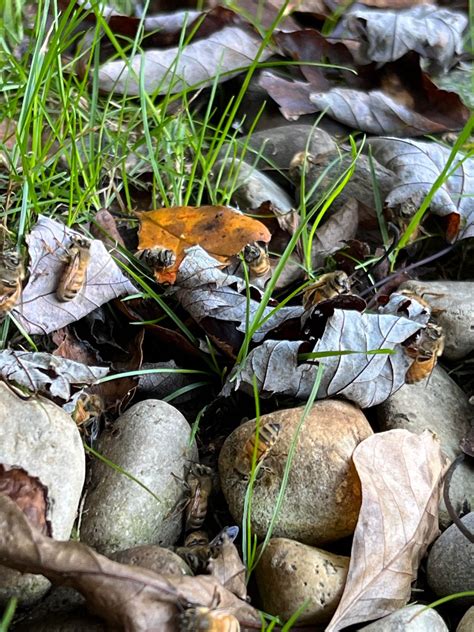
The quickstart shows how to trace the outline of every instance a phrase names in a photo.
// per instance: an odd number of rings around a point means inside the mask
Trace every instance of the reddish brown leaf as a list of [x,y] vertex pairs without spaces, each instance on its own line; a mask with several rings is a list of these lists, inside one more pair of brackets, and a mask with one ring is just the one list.
[[48,499],[47,489],[37,477],[30,476],[24,469],[0,464],[0,495],[5,495],[12,499],[27,518],[29,522],[37,528],[42,534],[51,536],[51,525],[48,519],[47,521]]
[[232,209],[221,206],[204,206],[202,207],[172,207],[138,214],[140,220],[139,249],[144,250],[156,248],[165,248],[174,252],[176,257],[175,264],[167,268],[156,270],[155,275],[159,282],[174,283],[179,266],[184,258],[186,249],[192,246],[199,245],[218,260],[224,263],[237,254],[249,243],[257,241],[268,243],[272,235],[262,223]]

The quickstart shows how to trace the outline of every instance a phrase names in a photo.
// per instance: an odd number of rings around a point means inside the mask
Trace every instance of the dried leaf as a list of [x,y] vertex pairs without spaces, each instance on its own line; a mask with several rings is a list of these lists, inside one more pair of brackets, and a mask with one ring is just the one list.
[[325,632],[333,632],[354,624],[382,617],[402,607],[408,602],[411,592],[411,583],[416,577],[418,566],[428,547],[438,534],[438,507],[445,463],[441,451],[439,442],[433,434],[426,430],[421,436],[405,430],[398,429],[374,435],[360,443],[352,456],[362,485],[362,504],[353,542],[348,575],[342,599]]
[[329,116],[353,129],[359,129],[370,134],[390,134],[408,136],[415,136],[428,133],[440,133],[446,131],[460,129],[467,120],[469,114],[468,109],[460,105],[462,116],[456,118],[452,116],[441,122],[424,114],[416,112],[410,107],[382,91],[376,90],[365,93],[359,90],[347,88],[334,88],[324,93],[310,92],[309,99],[314,105],[316,111],[325,111]]
[[[376,314],[336,309],[328,320],[323,334],[314,347],[313,352],[328,353],[328,357],[306,363],[299,362],[298,356],[302,351],[303,341],[280,341],[268,340],[249,353],[244,365],[236,373],[235,382],[227,382],[224,388],[224,395],[239,387],[252,393],[253,378],[256,378],[260,395],[264,398],[276,393],[304,399],[310,395],[317,372],[316,362],[324,363],[324,370],[318,393],[319,398],[342,396],[357,403],[363,409],[383,402],[404,384],[409,363],[401,344],[421,328],[420,324],[407,318],[385,314]],[[381,349],[388,350],[393,353],[365,353]]]
[[149,50],[126,61],[121,60],[107,62],[98,69],[98,81],[101,91],[139,96],[141,92],[140,79],[143,75],[144,91],[157,95],[180,92],[191,87],[201,88],[212,83],[217,75],[223,81],[240,74],[257,59],[264,62],[272,53],[267,49],[258,53],[261,42],[260,36],[248,24],[236,17],[233,25],[224,27],[197,41],[193,41],[186,46],[179,46],[167,49]]
[[406,10],[390,11],[357,8],[349,11],[344,17],[339,26],[338,34],[340,37],[362,41],[357,52],[353,51],[357,63],[364,64],[372,62],[385,63],[397,60],[404,56],[407,52],[414,51],[429,61],[429,72],[445,72],[456,62],[455,57],[463,52],[463,33],[468,23],[468,17],[462,13],[440,8],[435,6],[417,6]]
[[23,291],[21,303],[13,311],[14,316],[29,334],[47,334],[81,318],[103,304],[122,295],[136,292],[135,288],[120,270],[99,240],[91,240],[91,259],[87,269],[85,286],[74,300],[65,303],[57,300],[56,291],[64,266],[65,249],[70,243],[72,236],[79,236],[77,232],[50,218],[40,216],[37,223],[27,238],[30,261],[28,283]]
[[356,234],[358,225],[358,203],[356,199],[349,198],[345,204],[338,210],[330,216],[328,220],[320,227],[318,227],[312,247],[312,265],[314,270],[322,266],[327,256],[335,252],[343,247],[345,242],[354,238]]
[[268,243],[272,235],[262,223],[235,210],[224,206],[204,206],[202,207],[172,207],[138,214],[140,219],[139,249],[165,248],[173,251],[176,257],[175,264],[166,268],[156,270],[156,277],[159,282],[174,283],[177,271],[185,256],[185,250],[191,246],[199,245],[213,256],[225,263],[230,257],[236,255],[249,243],[257,241]]
[[8,350],[0,351],[0,373],[5,380],[21,386],[33,392],[44,393],[54,398],[59,398],[66,401],[70,399],[71,393],[71,386],[81,386],[94,384],[98,379],[108,374],[109,368],[91,366],[42,352],[31,352]]
[[[247,320],[251,323],[259,307],[259,302],[253,298],[247,299],[245,282],[241,278],[227,273],[219,269],[219,262],[212,258],[201,247],[195,247],[188,250],[187,255],[180,267],[176,283],[177,290],[176,295],[181,304],[192,316],[199,323],[207,318],[230,322],[237,331],[245,333]],[[261,318],[269,317],[267,321],[254,333],[253,340],[257,342],[262,340],[268,333],[290,318],[300,318],[302,311],[302,307],[284,307],[275,311],[270,307],[266,307]],[[256,289],[257,295],[261,294]]]
[[218,556],[210,558],[207,568],[207,572],[216,579],[217,579],[222,586],[244,601],[247,599],[246,570],[244,565],[241,560],[236,547],[232,540],[224,533],[223,543],[220,546]]
[[31,476],[23,469],[19,467],[12,467],[5,464],[0,464],[0,495],[5,495],[12,499],[27,518],[29,522],[35,526],[42,534],[51,536],[51,524],[47,518],[48,506],[48,495],[46,486],[36,477]]
[[[438,89],[425,77],[421,86],[424,91],[422,105],[418,104],[407,89],[405,99],[401,100],[399,95],[390,94],[387,90],[372,90],[368,92],[356,89],[335,87],[324,92],[309,83],[298,81],[289,81],[269,72],[263,72],[260,79],[260,84],[278,104],[283,115],[289,120],[294,120],[305,114],[323,111],[336,120],[351,128],[374,134],[397,134],[407,136],[415,136],[428,133],[438,133],[462,128],[469,116],[469,111],[455,94]],[[444,107],[447,98],[450,105],[449,111]]]
[[[400,215],[408,216],[410,208],[413,215],[440,175],[450,156],[450,150],[440,144],[386,137],[368,140],[376,161],[389,168],[399,177],[385,200],[386,205]],[[460,223],[452,232],[451,239],[462,239],[474,236],[474,162],[472,158],[465,159],[461,153],[458,168],[445,180],[432,199],[430,210],[437,215],[459,217]]]
[[260,624],[260,618],[256,610],[224,588],[212,577],[162,576],[143,568],[124,565],[110,560],[82,543],[73,541],[61,542],[45,537],[29,524],[25,517],[12,501],[5,496],[0,496],[0,563],[23,572],[42,574],[56,584],[72,586],[84,596],[91,611],[106,619],[113,630],[126,629],[132,632],[148,632],[153,629],[162,632],[174,632],[176,628],[176,617],[183,608],[192,605],[223,608],[235,615],[243,624],[247,623],[254,627]]

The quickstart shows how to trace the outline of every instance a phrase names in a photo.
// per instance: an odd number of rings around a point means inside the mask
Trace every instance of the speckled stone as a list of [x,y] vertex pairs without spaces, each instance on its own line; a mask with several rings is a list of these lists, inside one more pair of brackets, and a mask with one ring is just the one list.
[[[360,409],[346,402],[337,400],[323,400],[315,403],[305,420],[296,444],[296,449],[290,470],[285,497],[274,524],[273,536],[288,538],[312,545],[319,545],[339,539],[353,533],[357,521],[361,499],[360,483],[351,458],[355,447],[372,433],[370,426]],[[261,426],[271,421],[281,423],[281,430],[276,442],[266,457],[260,476],[256,481],[253,490],[251,521],[253,533],[263,539],[268,530],[277,501],[287,456],[305,407],[298,407],[261,416]],[[219,469],[222,488],[231,513],[237,524],[242,521],[247,482],[234,466],[237,458],[242,454],[245,443],[255,432],[255,420],[242,424],[226,440],[219,456]]]
[[159,574],[170,575],[192,575],[193,573],[183,559],[171,550],[154,545],[145,545],[117,552],[111,555],[111,559],[124,564],[146,568]]
[[[459,592],[474,591],[474,544],[459,529],[456,524],[452,524],[435,542],[429,553],[427,564],[427,580],[432,590],[437,596],[442,597]],[[474,534],[474,511],[464,516],[460,521]],[[474,597],[466,597],[459,601],[460,605],[469,606],[474,604]]]
[[329,621],[336,609],[343,592],[349,565],[349,557],[337,555],[284,538],[272,538],[265,549],[256,570],[256,578],[264,612],[278,616],[284,620],[288,620],[294,612],[306,602],[307,606],[298,618],[298,622],[302,624],[314,623],[321,624]]
[[185,491],[183,480],[191,461],[197,461],[197,451],[194,441],[190,447],[191,428],[185,418],[177,409],[163,401],[149,399],[136,404],[126,411],[114,424],[113,428],[102,436],[97,448],[98,452],[151,490],[152,494],[122,472],[105,464],[96,458],[91,465],[91,483],[87,494],[80,534],[81,540],[105,554],[145,544],[173,545],[181,532],[181,514],[175,510]]
[[472,632],[474,629],[474,606],[471,606],[466,612],[459,623],[456,629],[456,632]]
[[414,292],[426,299],[434,310],[439,310],[436,316],[437,322],[443,327],[446,338],[443,356],[451,360],[457,360],[464,357],[474,349],[474,281],[418,281],[412,280],[402,284],[399,289],[407,289]]

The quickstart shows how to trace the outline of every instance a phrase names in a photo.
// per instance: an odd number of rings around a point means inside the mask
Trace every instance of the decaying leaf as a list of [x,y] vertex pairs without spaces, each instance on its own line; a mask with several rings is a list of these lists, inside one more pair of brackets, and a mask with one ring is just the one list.
[[[356,311],[336,309],[327,322],[322,336],[311,351],[329,355],[309,364],[299,361],[298,357],[303,348],[303,341],[280,341],[268,340],[249,353],[244,365],[238,368],[233,382],[228,381],[224,388],[224,394],[229,394],[231,390],[241,388],[251,393],[255,377],[260,395],[264,398],[276,393],[304,399],[310,395],[317,372],[316,362],[324,363],[324,370],[318,393],[318,398],[341,396],[357,403],[362,408],[373,406],[384,401],[404,384],[409,363],[401,344],[421,328],[420,324],[407,318],[388,314],[360,313]],[[387,350],[391,353],[366,353],[366,351]]]
[[[189,249],[180,267],[176,282],[177,291],[176,295],[181,304],[192,316],[199,323],[207,318],[230,322],[239,332],[245,332],[247,321],[251,323],[259,307],[259,301],[247,297],[244,280],[232,274],[228,274],[219,268],[219,262],[211,257],[200,246]],[[257,342],[261,341],[269,331],[277,327],[290,318],[300,318],[302,311],[302,307],[284,307],[275,311],[270,307],[266,307],[261,318],[269,317],[255,333],[252,339]]]
[[233,541],[224,533],[223,543],[220,545],[218,556],[210,558],[207,569],[208,573],[220,582],[221,585],[244,601],[247,599],[246,570]]
[[[384,86],[378,89],[368,91],[346,87],[335,87],[323,91],[316,85],[300,81],[290,81],[269,72],[263,72],[259,82],[278,104],[283,115],[289,120],[294,120],[305,114],[323,111],[336,120],[351,128],[374,134],[397,134],[405,136],[417,136],[428,133],[440,133],[445,131],[461,129],[467,120],[469,112],[457,95],[436,88],[427,77],[420,85],[421,99],[416,99],[411,89],[398,94],[392,94],[393,90]],[[450,103],[450,109],[444,108],[446,98]]]
[[71,386],[81,386],[94,384],[97,380],[108,374],[109,368],[90,366],[43,352],[33,352],[5,350],[0,353],[0,373],[5,380],[34,392],[44,393],[52,397],[68,401],[71,395]]
[[176,273],[185,256],[185,249],[197,244],[222,263],[228,262],[229,258],[237,254],[248,244],[254,242],[269,243],[271,235],[267,228],[260,222],[233,209],[221,206],[205,206],[201,207],[175,207],[140,213],[139,250],[159,248],[169,249],[175,256],[175,264],[156,270],[156,277],[159,282],[173,283],[176,278]]
[[411,592],[411,583],[416,577],[418,566],[428,547],[438,534],[438,507],[445,460],[441,452],[439,441],[429,430],[419,436],[401,428],[373,435],[359,444],[353,454],[354,463],[362,485],[362,504],[353,542],[348,576],[341,601],[326,631],[333,632],[357,623],[382,617],[402,607],[408,602]]
[[[399,216],[409,217],[414,214],[444,168],[450,156],[450,150],[439,144],[387,137],[368,140],[374,156],[382,164],[392,170],[399,178],[384,201]],[[436,192],[430,205],[431,212],[441,216],[458,217],[457,230],[453,230],[449,240],[462,239],[474,236],[474,162],[472,158],[465,159],[462,154],[452,165],[458,164],[457,169],[447,178]]]
[[26,239],[30,260],[28,283],[23,291],[21,303],[12,311],[14,316],[29,334],[47,334],[81,318],[103,304],[122,295],[136,292],[135,288],[122,273],[100,240],[91,240],[90,252],[91,258],[87,268],[84,287],[74,299],[65,303],[58,300],[56,296],[57,287],[65,266],[64,257],[73,237],[81,234],[52,219],[40,215],[36,225]]
[[357,200],[353,198],[349,198],[345,204],[328,218],[326,222],[317,229],[312,246],[312,262],[313,270],[315,270],[324,264],[325,258],[343,247],[345,242],[354,238],[356,234],[358,225],[358,204]]
[[429,113],[420,113],[388,94],[380,90],[375,90],[365,93],[361,91],[343,87],[345,88],[334,88],[325,93],[310,92],[309,100],[314,104],[316,111],[325,111],[329,116],[353,129],[359,129],[368,133],[381,135],[387,133],[396,135],[413,136],[429,133],[439,133],[452,129],[460,129],[467,120],[468,116],[468,109],[461,106],[464,116],[456,120],[453,116],[439,122],[433,115],[430,119]]
[[48,506],[48,498],[47,487],[36,477],[30,476],[23,468],[0,464],[0,495],[5,495],[12,499],[27,518],[29,522],[35,526],[42,534],[51,536],[51,524],[47,518]]
[[247,623],[253,627],[260,625],[260,618],[256,610],[227,590],[211,576],[162,576],[143,568],[125,565],[114,562],[80,542],[59,542],[41,535],[27,520],[15,504],[6,496],[0,495],[0,563],[16,570],[44,575],[54,583],[73,587],[85,597],[90,610],[106,620],[113,630],[126,629],[132,632],[148,632],[153,629],[162,632],[175,632],[178,614],[190,606],[219,607],[235,615],[243,625]]
[[349,10],[341,22],[338,35],[343,38],[355,39],[362,44],[353,53],[357,63],[364,64],[374,62],[385,63],[397,60],[410,51],[415,51],[430,62],[430,72],[446,72],[455,62],[455,57],[463,52],[462,37],[469,21],[465,14],[433,6],[417,6],[404,10],[392,11],[358,8]]
[[226,26],[197,41],[193,41],[186,46],[155,50],[149,50],[126,61],[108,61],[98,69],[98,82],[101,90],[105,92],[116,92],[121,94],[138,95],[142,92],[140,76],[143,76],[143,86],[146,92],[156,94],[177,93],[191,87],[200,88],[210,84],[218,75],[223,82],[242,72],[258,58],[264,62],[270,55],[272,51],[264,50],[258,55],[261,39],[257,32],[252,29],[249,24],[235,16],[234,23]]

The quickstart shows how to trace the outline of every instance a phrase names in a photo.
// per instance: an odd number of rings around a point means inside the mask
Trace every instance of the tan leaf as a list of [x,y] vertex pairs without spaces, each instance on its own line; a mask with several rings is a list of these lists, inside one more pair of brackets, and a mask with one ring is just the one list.
[[362,486],[362,504],[353,542],[348,576],[343,596],[326,632],[333,632],[357,623],[382,617],[404,606],[410,598],[411,582],[415,579],[419,563],[429,545],[438,534],[438,506],[445,463],[437,438],[429,431],[416,435],[406,430],[397,429],[371,436],[362,442],[354,451],[353,458]]
[[182,207],[178,206],[140,213],[139,249],[144,250],[156,248],[164,248],[173,251],[176,259],[173,265],[156,271],[156,277],[159,282],[174,283],[178,268],[185,256],[185,249],[198,245],[220,261],[226,263],[230,257],[236,255],[249,243],[257,241],[268,243],[271,238],[270,232],[262,223],[235,210],[222,206]]

